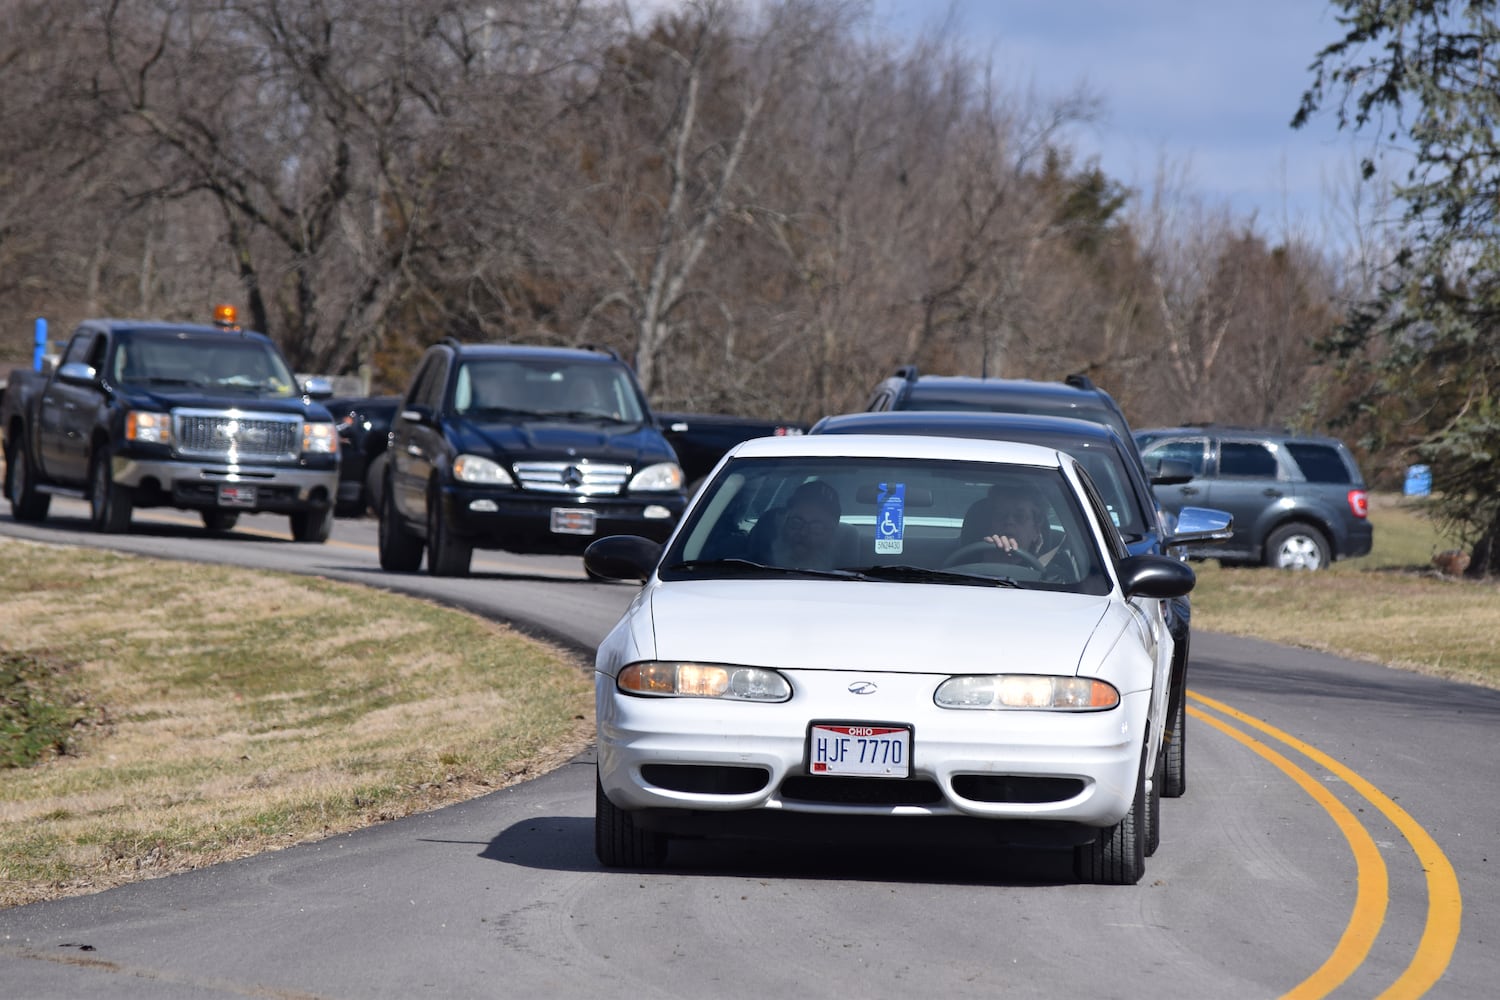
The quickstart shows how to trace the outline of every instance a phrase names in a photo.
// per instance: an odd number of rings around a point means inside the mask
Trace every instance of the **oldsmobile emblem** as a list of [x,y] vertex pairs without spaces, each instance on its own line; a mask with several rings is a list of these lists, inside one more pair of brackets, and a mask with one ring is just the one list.
[[851,683],[848,687],[848,691],[853,694],[858,695],[868,695],[876,693],[878,689],[876,684],[868,681],[858,681]]

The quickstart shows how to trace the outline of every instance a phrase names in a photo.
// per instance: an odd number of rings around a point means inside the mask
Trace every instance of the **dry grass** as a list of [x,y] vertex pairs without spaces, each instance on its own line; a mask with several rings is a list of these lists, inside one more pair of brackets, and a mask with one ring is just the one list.
[[160,561],[85,549],[65,549],[0,538],[0,652],[53,664],[74,698],[79,720],[66,751],[33,767],[0,770],[0,906],[85,892],[315,839],[471,797],[542,772],[584,749],[592,735],[591,681],[576,657],[483,620],[416,600],[323,579]]
[[1431,566],[1434,554],[1457,546],[1421,515],[1421,504],[1391,496],[1376,496],[1370,506],[1375,542],[1371,555],[1338,563],[1328,572],[1312,574],[1281,573],[1255,568],[1223,569],[1212,563],[1196,563],[1200,580],[1193,597],[1194,629],[1242,635],[1377,662],[1500,689],[1500,586],[1494,581],[1476,581],[1442,576]]

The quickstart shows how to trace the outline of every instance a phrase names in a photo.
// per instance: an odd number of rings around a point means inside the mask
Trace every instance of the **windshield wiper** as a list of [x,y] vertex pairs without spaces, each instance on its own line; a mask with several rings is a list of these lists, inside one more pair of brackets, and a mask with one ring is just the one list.
[[175,385],[180,386],[203,386],[201,380],[175,377],[157,376],[133,376],[123,380],[127,384]]
[[1020,584],[1011,577],[990,577],[903,564],[890,565],[874,565],[848,569],[853,573],[857,573],[861,579],[903,582],[931,582],[975,586],[1020,588]]
[[750,575],[781,575],[803,577],[839,579],[862,579],[861,574],[854,571],[837,569],[827,570],[770,565],[741,558],[687,560],[667,566],[665,570],[695,573],[705,571]]

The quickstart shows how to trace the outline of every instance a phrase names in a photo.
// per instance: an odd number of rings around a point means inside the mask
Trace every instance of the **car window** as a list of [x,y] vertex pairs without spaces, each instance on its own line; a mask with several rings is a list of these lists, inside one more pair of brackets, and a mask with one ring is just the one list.
[[1169,440],[1147,448],[1142,456],[1149,468],[1155,468],[1160,462],[1169,460],[1183,463],[1190,467],[1194,476],[1202,476],[1205,468],[1205,440],[1201,438]]
[[1322,444],[1288,442],[1286,447],[1308,482],[1348,485],[1353,481],[1350,471],[1336,447]]
[[1279,464],[1270,446],[1257,442],[1222,441],[1220,447],[1219,476],[1224,477],[1263,478],[1278,479]]
[[[1097,594],[1109,591],[1095,537],[1076,494],[1059,470],[975,462],[872,458],[791,457],[771,459],[733,458],[708,485],[663,559],[663,578],[674,578],[673,566],[730,559],[778,566],[771,543],[788,517],[807,520],[795,509],[809,482],[819,483],[818,491],[833,498],[834,517],[822,528],[838,556],[820,568],[874,568],[900,566],[939,571],[946,569],[991,578],[1008,577],[1023,586]],[[1043,567],[990,559],[984,536],[995,533],[995,517],[1024,502],[1030,523],[1040,529],[1047,552],[1066,549],[1066,558],[1054,558]],[[700,565],[682,572],[710,572]]]

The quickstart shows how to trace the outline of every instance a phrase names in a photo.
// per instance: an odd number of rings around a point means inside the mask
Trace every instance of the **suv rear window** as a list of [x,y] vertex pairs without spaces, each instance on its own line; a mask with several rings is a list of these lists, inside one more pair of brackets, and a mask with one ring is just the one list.
[[1349,469],[1336,448],[1327,445],[1290,442],[1285,446],[1297,463],[1307,481],[1316,483],[1349,484],[1353,481]]

